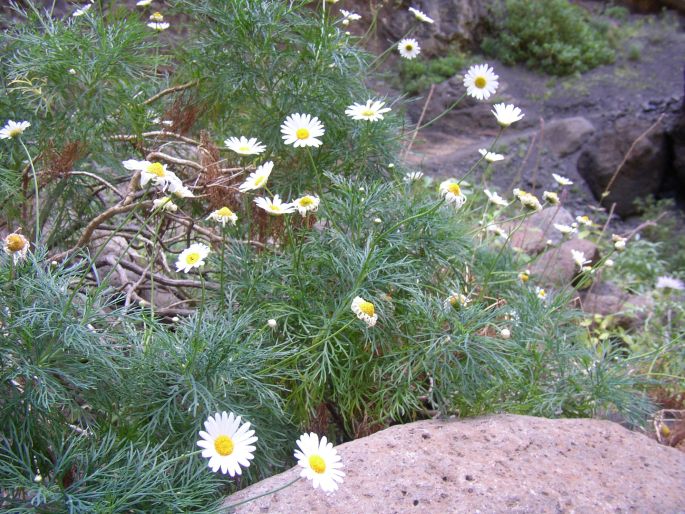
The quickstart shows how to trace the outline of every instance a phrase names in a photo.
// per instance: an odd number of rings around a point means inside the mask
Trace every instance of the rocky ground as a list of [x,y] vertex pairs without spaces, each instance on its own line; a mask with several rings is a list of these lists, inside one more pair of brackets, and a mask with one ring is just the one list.
[[[483,58],[499,73],[501,85],[492,103],[505,102],[520,106],[526,115],[524,119],[506,131],[493,148],[506,156],[506,160],[496,164],[488,183],[506,192],[516,185],[538,193],[556,187],[550,173],[563,174],[576,183],[565,204],[574,214],[587,214],[588,204],[596,205],[610,178],[638,137],[649,130],[643,141],[633,149],[612,187],[611,195],[604,201],[607,207],[616,202],[616,212],[625,217],[635,214],[632,199],[652,194],[677,197],[683,186],[683,162],[675,163],[674,145],[679,146],[681,154],[685,133],[676,126],[683,120],[684,63],[674,56],[685,55],[685,34],[682,17],[671,11],[666,17],[634,15],[625,23],[624,46],[639,48],[639,59],[631,60],[626,51],[621,51],[615,64],[600,67],[582,75],[563,78],[550,77],[519,67],[507,67],[493,59]],[[478,149],[490,147],[498,131],[488,104],[467,100],[462,105],[420,134],[409,157],[411,163],[438,176],[457,176],[469,169],[478,158]],[[439,114],[463,93],[462,80],[458,76],[436,86],[424,117],[424,122]],[[418,119],[426,101],[422,98],[409,105],[408,114],[414,120]]]
[[[661,445],[639,433],[631,432],[612,422],[582,419],[551,420],[524,416],[498,415],[466,420],[429,420],[393,427],[337,447],[345,466],[346,478],[338,491],[328,495],[312,488],[311,483],[302,479],[284,490],[238,507],[237,513],[442,513],[591,513],[685,513],[685,453]],[[225,501],[227,506],[277,488],[297,477],[299,470],[294,468],[238,492]]]

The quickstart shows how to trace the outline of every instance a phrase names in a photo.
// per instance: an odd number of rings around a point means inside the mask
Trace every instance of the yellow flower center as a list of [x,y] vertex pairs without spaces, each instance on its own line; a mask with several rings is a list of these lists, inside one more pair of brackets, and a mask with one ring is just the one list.
[[164,20],[164,16],[159,12],[154,12],[149,18],[151,21],[156,22],[161,22]]
[[268,207],[269,210],[275,213],[280,213],[282,210],[280,206],[279,205],[271,204]]
[[310,133],[308,129],[306,128],[298,128],[296,132],[296,137],[301,140],[302,140],[306,139],[310,137]]
[[361,301],[359,304],[359,309],[365,314],[369,316],[373,317],[375,313],[375,309],[374,305],[370,302],[365,301]]
[[186,260],[187,264],[193,265],[197,263],[201,258],[201,255],[197,252],[192,252],[188,254],[187,253]]
[[538,292],[538,296],[542,298],[544,298],[546,295],[546,291],[543,289],[542,289]]
[[411,44],[405,44],[405,50],[409,52],[411,52],[413,49],[413,45]]
[[482,89],[486,87],[487,82],[484,76],[479,76],[475,78],[474,83],[475,87]]
[[232,454],[234,449],[234,444],[232,440],[229,436],[224,435],[220,435],[215,439],[214,444],[215,449],[219,455],[224,456],[228,456]]
[[21,235],[17,234],[10,234],[6,239],[7,248],[13,252],[18,252],[24,249],[26,245],[26,241]]
[[23,130],[19,127],[14,127],[10,129],[9,129],[8,133],[11,138],[14,138],[20,136],[23,132]]
[[248,153],[251,151],[251,147],[246,145],[245,145],[238,147],[238,152],[241,153]]
[[260,187],[267,181],[267,177],[263,176],[260,176],[256,178],[254,182],[255,187]]
[[234,214],[233,213],[228,207],[222,207],[221,209],[217,210],[216,214],[219,216],[224,217],[230,217]]
[[527,282],[529,279],[529,275],[524,273],[521,273],[519,276],[521,281],[523,282]]
[[362,116],[367,117],[373,117],[376,113],[374,110],[370,109],[364,109],[361,113]]
[[304,196],[306,197],[302,197],[299,201],[299,205],[302,207],[308,207],[314,204],[314,202],[313,198],[309,196]]
[[159,177],[164,177],[165,175],[165,171],[163,165],[160,163],[152,163],[147,167],[146,171],[151,174],[155,175]]
[[312,470],[319,474],[324,473],[326,469],[326,465],[324,459],[318,455],[312,455],[309,459],[309,464]]
[[450,183],[447,188],[448,192],[449,192],[456,196],[460,196],[461,195],[461,191],[460,186],[456,183]]

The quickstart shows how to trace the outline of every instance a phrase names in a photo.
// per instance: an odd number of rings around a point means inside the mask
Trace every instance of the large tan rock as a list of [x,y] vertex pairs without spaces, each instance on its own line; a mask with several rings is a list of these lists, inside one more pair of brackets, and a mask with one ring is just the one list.
[[521,250],[529,254],[538,254],[545,250],[548,246],[547,241],[551,241],[554,244],[560,243],[563,239],[562,235],[558,230],[554,228],[554,224],[571,225],[574,221],[573,216],[564,208],[560,206],[551,206],[532,214],[522,223],[516,221],[503,224],[502,227],[508,232],[512,232],[509,243],[513,248]]
[[[467,420],[425,421],[396,426],[338,447],[347,475],[339,490],[329,495],[314,489],[308,481],[302,480],[281,491],[235,508],[238,513],[441,513],[602,513],[606,512],[673,513],[685,511],[685,454],[611,422],[587,419],[546,419],[523,416],[498,415]],[[258,483],[228,498],[229,505],[276,488],[297,477],[299,470],[293,469]]]
[[[530,268],[535,282],[550,287],[561,288],[572,284],[580,272],[572,254],[572,250],[582,252],[587,260],[592,264],[596,263],[599,259],[599,248],[592,242],[585,239],[574,238],[564,242],[560,245],[549,249],[538,258]],[[587,282],[584,287],[590,286]]]

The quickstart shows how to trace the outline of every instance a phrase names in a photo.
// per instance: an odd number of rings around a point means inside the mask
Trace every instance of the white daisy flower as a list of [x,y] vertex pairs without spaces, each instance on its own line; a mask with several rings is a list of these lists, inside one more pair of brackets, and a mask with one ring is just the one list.
[[178,206],[174,203],[170,197],[166,196],[164,197],[153,200],[153,205],[151,210],[160,212],[162,211],[173,212],[177,212]]
[[141,175],[140,182],[142,187],[145,187],[151,180],[153,184],[160,186],[164,190],[171,185],[176,188],[181,181],[174,173],[168,170],[166,164],[162,164],[157,162],[153,163],[145,160],[141,161],[132,159],[121,162],[126,169],[134,171],[140,171]]
[[553,224],[554,228],[560,232],[565,235],[568,235],[573,233],[577,231],[575,227],[563,224],[555,224],[557,223]]
[[270,319],[267,321],[267,325],[272,329],[276,329],[277,327],[277,321],[274,319]]
[[586,265],[591,263],[591,261],[587,259],[582,251],[580,251],[572,249],[571,252],[572,257],[577,266],[581,269]]
[[88,11],[92,6],[92,4],[86,4],[73,12],[72,17],[79,17],[87,13]]
[[345,10],[346,9],[341,9],[340,12],[343,16],[343,24],[347,25],[350,21],[357,21],[361,19],[361,17],[359,14]]
[[516,107],[512,104],[506,105],[503,103],[493,105],[494,109],[491,111],[495,116],[499,125],[506,128],[515,122],[521,120],[524,116],[520,108]]
[[375,307],[373,303],[369,302],[358,296],[352,300],[351,309],[357,316],[361,320],[365,322],[369,327],[373,327],[376,324],[378,317],[375,311]]
[[272,161],[268,161],[256,168],[255,172],[251,173],[245,181],[239,187],[239,191],[244,193],[246,191],[259,189],[265,186],[273,169],[274,164]]
[[369,100],[364,104],[355,103],[346,109],[345,114],[355,120],[377,121],[384,119],[383,114],[390,111],[390,108],[384,107],[385,103],[377,100]]
[[612,240],[614,244],[615,249],[618,251],[623,251],[626,246],[627,240],[628,239],[616,234],[612,234]]
[[407,172],[403,178],[403,181],[408,184],[419,180],[424,177],[424,173],[419,171],[415,171],[417,172]]
[[500,330],[500,336],[504,339],[508,339],[511,337],[511,333],[509,329],[505,328],[504,328]]
[[659,276],[657,280],[655,287],[658,289],[667,289],[676,290],[680,291],[685,290],[685,283],[681,280],[677,278],[668,276]]
[[341,470],[343,466],[339,455],[324,435],[319,441],[318,434],[312,433],[300,435],[296,443],[299,448],[295,450],[294,455],[302,469],[300,476],[311,480],[314,488],[320,488],[326,492],[332,492],[338,489],[338,484],[342,483],[345,473]]
[[285,144],[292,145],[297,148],[310,146],[317,147],[323,143],[317,137],[323,136],[325,132],[324,126],[317,117],[313,117],[308,114],[296,114],[289,115],[281,126],[282,137]]
[[498,86],[498,77],[494,72],[493,68],[485,64],[471,66],[465,75],[463,83],[467,90],[467,94],[479,100],[483,100],[489,98],[496,90]]
[[152,2],[152,0],[139,0],[136,4],[137,6],[142,7],[149,6]]
[[166,22],[151,22],[147,24],[148,27],[160,32],[169,28],[170,24]]
[[210,248],[206,245],[202,243],[194,243],[180,254],[176,264],[176,271],[178,272],[182,271],[187,273],[193,268],[198,268],[206,263],[204,260],[210,252]]
[[607,267],[613,267],[615,264],[615,262],[611,259],[606,259],[604,263]]
[[169,184],[169,192],[173,194],[176,198],[191,198],[195,197],[194,193],[187,187],[183,185],[179,178],[175,180],[171,180]]
[[503,155],[491,152],[485,149],[478,149],[479,152],[487,162],[493,163],[504,159]]
[[200,440],[196,444],[202,448],[202,457],[209,459],[208,465],[215,473],[220,469],[223,474],[228,473],[231,477],[242,474],[242,467],[247,468],[254,457],[255,446],[253,445],[258,439],[254,434],[254,430],[250,430],[250,422],[241,423],[241,416],[235,416],[232,412],[228,415],[225,411],[208,417],[204,424],[206,431],[199,431]]
[[533,210],[538,211],[542,210],[542,206],[539,200],[533,194],[523,191],[519,189],[514,189],[513,194],[518,198],[522,205]]
[[460,308],[467,307],[472,301],[466,296],[460,293],[454,292],[444,300],[443,304],[444,308],[448,309],[453,307]]
[[399,41],[398,46],[398,50],[401,56],[409,60],[413,59],[418,56],[421,50],[419,44],[415,39],[411,38],[406,38]]
[[413,7],[409,7],[409,11],[414,14],[417,20],[418,20],[425,23],[433,24],[434,20],[433,19],[429,17],[421,11]]
[[489,201],[494,204],[500,206],[507,206],[508,202],[499,195],[498,193],[489,191],[488,189],[485,189],[484,192],[488,198]]
[[12,139],[21,136],[26,129],[32,124],[26,121],[16,122],[12,120],[8,120],[5,125],[0,131],[0,139]]
[[278,215],[290,213],[294,212],[295,208],[291,203],[285,203],[280,199],[279,195],[275,195],[273,200],[265,197],[259,197],[254,200],[258,207],[259,207],[271,214]]
[[543,195],[543,199],[553,205],[558,205],[560,202],[560,200],[557,193],[555,192],[544,191],[542,197]]
[[224,227],[229,220],[234,226],[238,218],[236,214],[227,207],[225,206],[221,208],[212,212],[206,219],[209,220],[213,220],[219,223],[221,223]]
[[507,238],[507,234],[502,228],[497,225],[488,225],[486,228],[486,232],[490,232],[499,237],[505,239]]
[[4,238],[4,252],[12,258],[15,265],[26,259],[30,244],[27,238],[18,233],[11,233]]
[[312,195],[305,195],[299,198],[298,198],[292,202],[292,206],[294,206],[303,217],[309,212],[317,212],[320,202],[319,197]]
[[536,290],[536,296],[539,298],[543,300],[547,298],[547,293],[544,288],[536,287],[535,292]]
[[590,227],[594,226],[592,221],[588,216],[584,215],[582,216],[576,216],[576,221],[580,224],[582,224]]
[[552,176],[556,182],[562,186],[568,186],[574,184],[572,183],[574,182],[567,178],[557,174],[553,173],[552,172]]
[[448,203],[454,203],[456,209],[458,209],[462,207],[466,201],[466,197],[463,193],[459,184],[455,179],[449,179],[442,182],[439,187],[440,192]]
[[265,151],[266,146],[264,145],[255,138],[248,139],[242,135],[240,138],[235,137],[231,137],[225,140],[224,143],[227,148],[241,155],[257,155]]

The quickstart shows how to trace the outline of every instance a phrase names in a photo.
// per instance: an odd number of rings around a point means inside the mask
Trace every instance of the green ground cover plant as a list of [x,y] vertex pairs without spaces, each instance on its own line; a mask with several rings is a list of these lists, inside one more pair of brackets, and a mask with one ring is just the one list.
[[[649,409],[635,365],[609,344],[588,344],[581,314],[569,305],[573,290],[544,291],[525,275],[526,259],[508,248],[504,222],[519,224],[543,206],[534,195],[518,190],[510,201],[468,183],[476,166],[493,166],[498,156],[484,153],[471,169],[438,184],[403,165],[399,150],[421,127],[406,129],[399,103],[378,97],[365,86],[370,58],[344,28],[353,18],[325,3],[242,0],[175,1],[167,13],[94,5],[78,16],[58,17],[30,2],[16,11],[20,20],[2,33],[0,106],[10,120],[1,131],[3,248],[0,264],[0,507],[7,512],[215,512],[226,494],[297,462],[316,486],[333,491],[340,481],[334,449],[318,445],[320,435],[339,443],[398,423],[439,415],[467,416],[503,411],[549,416],[588,416],[610,409],[639,424]],[[492,69],[474,66],[465,75],[472,97],[486,100],[495,90]],[[516,107],[500,104],[491,122],[505,130],[522,116]],[[198,35],[190,41],[177,37],[183,30]]]
[[533,2],[522,0],[504,0],[493,8],[493,21],[490,33],[483,41],[483,50],[508,64],[521,63],[531,68],[540,70],[553,75],[565,75],[585,71],[600,65],[613,62],[615,55],[608,38],[609,27],[592,21],[582,8],[565,0],[544,0]]

